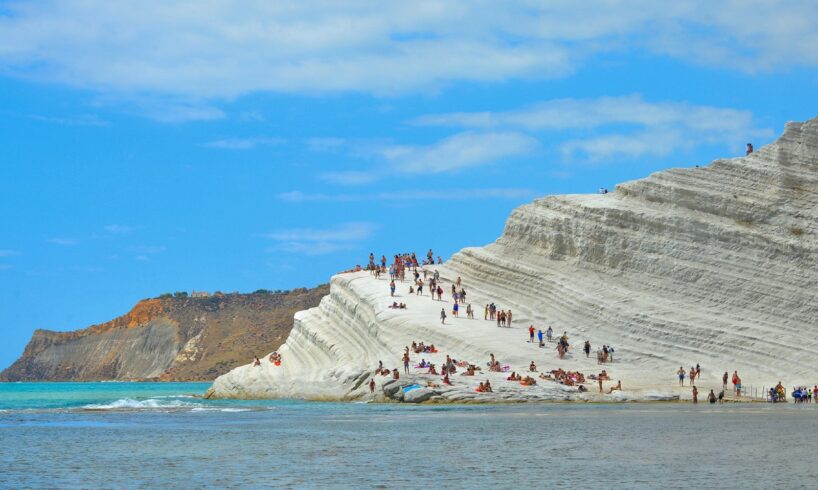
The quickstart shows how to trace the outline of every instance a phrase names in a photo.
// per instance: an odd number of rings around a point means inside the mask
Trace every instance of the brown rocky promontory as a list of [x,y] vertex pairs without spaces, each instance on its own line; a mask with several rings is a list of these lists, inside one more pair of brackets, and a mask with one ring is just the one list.
[[76,331],[64,332],[36,330],[19,360],[0,373],[0,381],[68,381],[125,380],[208,381],[252,360],[254,355],[262,356],[276,349],[286,340],[293,325],[294,312],[317,306],[321,298],[328,293],[328,285],[323,285],[312,289],[297,289],[281,292],[258,291],[250,294],[175,293],[141,301],[127,314],[107,322]]

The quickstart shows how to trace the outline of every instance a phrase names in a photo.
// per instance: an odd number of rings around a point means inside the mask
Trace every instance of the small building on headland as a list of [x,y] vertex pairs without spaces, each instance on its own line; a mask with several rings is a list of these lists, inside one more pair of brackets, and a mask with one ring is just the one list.
[[190,294],[191,299],[192,298],[205,298],[210,296],[210,293],[209,293],[205,291],[197,291],[193,290]]

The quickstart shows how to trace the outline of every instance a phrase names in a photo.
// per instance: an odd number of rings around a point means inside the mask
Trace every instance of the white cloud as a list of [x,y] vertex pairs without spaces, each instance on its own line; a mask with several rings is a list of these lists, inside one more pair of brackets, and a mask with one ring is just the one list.
[[265,237],[278,243],[267,251],[281,251],[311,255],[320,255],[342,250],[352,250],[358,247],[362,241],[369,239],[378,227],[374,224],[367,222],[346,222],[332,228],[323,229],[305,228],[282,230],[266,234]]
[[560,144],[560,152],[569,160],[577,156],[592,162],[607,160],[629,158],[638,158],[644,156],[664,156],[682,148],[688,148],[695,145],[685,139],[679,131],[668,130],[670,131],[649,131],[626,135],[618,134],[607,135],[582,139],[573,139]]
[[46,240],[47,244],[48,243],[54,244],[62,246],[72,246],[77,244],[80,242],[77,240],[72,238],[60,237],[56,237]]
[[152,117],[165,121],[202,120],[224,117],[224,113],[202,102],[215,98],[227,99],[257,91],[308,93],[352,91],[382,94],[434,89],[456,81],[488,82],[564,76],[599,54],[634,51],[673,57],[687,63],[704,64],[753,72],[781,67],[818,66],[818,3],[780,0],[711,2],[704,0],[671,3],[646,0],[619,2],[606,0],[533,2],[528,0],[508,1],[439,2],[435,0],[366,2],[332,2],[309,0],[293,3],[257,1],[233,2],[153,2],[88,0],[81,2],[46,0],[5,4],[0,19],[0,71],[14,76],[69,85],[120,96],[154,96],[161,94],[195,103],[142,108]]
[[455,171],[488,164],[504,159],[511,158],[530,153],[538,146],[535,139],[522,134],[511,132],[463,132],[426,146],[393,146],[382,149],[381,154],[394,165],[395,169],[402,172],[427,174]]
[[372,172],[348,171],[340,171],[338,172],[327,172],[321,173],[316,177],[320,180],[331,183],[336,184],[349,186],[369,184],[377,180],[377,176]]
[[252,138],[231,138],[214,140],[205,144],[204,147],[233,150],[247,150],[255,148],[259,146],[273,146],[282,144],[286,141],[280,138],[262,137],[256,137]]
[[426,201],[446,201],[492,199],[528,199],[534,195],[534,190],[518,188],[490,188],[488,189],[425,189],[407,190],[387,192],[340,194],[306,193],[299,191],[284,192],[278,195],[279,199],[290,202],[350,202],[373,201],[389,202]]
[[145,115],[150,118],[160,122],[169,123],[178,123],[192,121],[209,121],[223,119],[226,115],[222,110],[217,108],[203,105],[177,104],[162,105],[140,104],[134,111]]
[[691,149],[704,144],[724,144],[733,149],[740,149],[745,142],[755,139],[769,138],[773,133],[770,128],[759,128],[750,111],[695,105],[682,102],[648,102],[638,95],[617,97],[603,97],[592,99],[560,99],[547,101],[517,110],[498,112],[465,112],[427,115],[413,120],[414,125],[449,126],[486,130],[522,130],[539,135],[547,133],[557,138],[565,138],[564,133],[576,130],[588,135],[578,139],[570,137],[558,144],[559,150],[566,159],[579,158],[595,161],[607,159],[634,158],[647,155],[662,156],[678,150]]

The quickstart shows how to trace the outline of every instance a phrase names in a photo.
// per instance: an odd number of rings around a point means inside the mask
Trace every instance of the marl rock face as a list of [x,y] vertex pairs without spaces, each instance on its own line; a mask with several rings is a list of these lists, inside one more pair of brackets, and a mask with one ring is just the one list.
[[312,289],[299,289],[282,293],[231,294],[192,298],[155,298],[141,301],[128,313],[109,322],[72,332],[36,331],[22,355],[15,363],[0,374],[0,379],[8,381],[77,381],[100,380],[211,380],[237,366],[280,346],[292,328],[292,317],[296,311],[315,306],[328,290],[327,285]]
[[[739,370],[746,384],[769,386],[781,380],[789,384],[818,382],[815,361],[818,346],[818,118],[804,123],[789,123],[779,140],[748,156],[714,161],[708,166],[661,171],[643,179],[621,184],[610,194],[548,196],[513,211],[499,240],[485,247],[463,249],[439,269],[447,284],[460,275],[479,318],[474,324],[453,318],[450,327],[439,326],[440,305],[407,297],[409,309],[399,313],[385,307],[392,302],[384,286],[365,274],[336,275],[319,307],[295,315],[295,325],[283,349],[284,365],[278,368],[242,366],[215,381],[212,396],[245,397],[359,398],[370,395],[364,382],[380,359],[397,366],[404,347],[416,339],[434,343],[453,355],[481,363],[491,351],[519,370],[534,358],[549,369],[557,367],[595,372],[599,367],[573,352],[564,362],[520,342],[529,323],[543,329],[552,324],[557,334],[567,330],[578,345],[587,338],[594,346],[615,345],[617,362],[608,368],[628,386],[649,390],[673,389],[673,374],[679,366],[703,365],[704,383],[720,389],[721,372]],[[483,322],[483,305],[491,301],[514,311],[515,333]]]

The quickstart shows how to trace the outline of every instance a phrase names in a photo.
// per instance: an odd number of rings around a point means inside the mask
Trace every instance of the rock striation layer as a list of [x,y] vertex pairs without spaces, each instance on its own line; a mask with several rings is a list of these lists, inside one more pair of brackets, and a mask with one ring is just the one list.
[[315,306],[328,290],[326,285],[311,289],[301,289],[274,293],[263,291],[251,294],[216,294],[204,297],[165,296],[141,301],[128,313],[111,321],[74,332],[37,330],[18,360],[0,374],[0,381],[67,381],[156,379],[170,381],[210,380],[249,360],[279,347],[291,329],[293,314],[299,310]]
[[[464,249],[439,268],[447,293],[454,278],[461,277],[478,319],[451,318],[451,304],[407,294],[408,284],[398,284],[399,301],[407,302],[408,310],[392,310],[386,281],[372,278],[366,272],[334,276],[329,293],[318,307],[299,313],[282,351],[283,365],[242,366],[217,379],[209,394],[218,397],[290,397],[320,399],[357,399],[370,397],[367,384],[380,359],[390,368],[398,367],[403,348],[414,340],[435,344],[442,351],[439,356],[413,356],[412,364],[424,357],[440,363],[443,354],[484,364],[490,352],[517,372],[533,360],[542,367],[596,372],[601,368],[574,349],[563,361],[552,351],[526,342],[528,325],[568,332],[576,347],[587,338],[594,346],[615,345],[616,361],[605,368],[637,398],[677,392],[675,370],[700,363],[703,371],[702,387],[720,389],[722,372],[738,370],[746,385],[759,388],[779,382],[814,385],[818,380],[815,359],[818,343],[818,118],[806,123],[789,123],[780,139],[747,157],[717,160],[704,167],[671,169],[619,185],[611,194],[546,196],[513,211],[500,238],[486,247]],[[514,324],[505,330],[483,320],[483,306],[491,301],[513,312]],[[504,376],[491,374],[471,378],[455,376],[453,382],[469,388],[488,377],[503,391]],[[546,392],[554,387],[542,382],[522,395]],[[450,312],[446,326],[439,323],[440,307]],[[380,388],[389,378],[375,377],[379,386],[376,397],[388,397]]]

